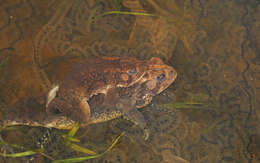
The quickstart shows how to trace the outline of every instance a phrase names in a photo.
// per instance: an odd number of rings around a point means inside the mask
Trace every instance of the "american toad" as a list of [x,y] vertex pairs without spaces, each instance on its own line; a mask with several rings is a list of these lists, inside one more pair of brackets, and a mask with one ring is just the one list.
[[145,106],[150,103],[153,97],[161,92],[169,86],[176,78],[177,74],[174,68],[163,63],[161,59],[153,57],[148,61],[141,61],[135,58],[129,57],[124,58],[112,57],[89,60],[84,60],[72,67],[71,71],[67,75],[64,80],[60,85],[54,87],[49,93],[47,103],[47,109],[49,113],[54,114],[60,113],[82,124],[88,124],[106,121],[122,115],[126,118],[145,129],[146,126],[143,115],[135,108],[140,108]]

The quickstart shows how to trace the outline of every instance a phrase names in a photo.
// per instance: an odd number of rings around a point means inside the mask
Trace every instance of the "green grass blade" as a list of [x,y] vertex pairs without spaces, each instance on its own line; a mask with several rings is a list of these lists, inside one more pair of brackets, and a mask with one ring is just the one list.
[[68,137],[68,135],[62,135],[63,138],[67,140],[66,141],[72,142],[76,142],[79,143],[81,141],[79,139],[71,137]]
[[16,126],[8,126],[4,128],[1,128],[0,131],[4,130],[2,131],[8,131],[17,130],[19,128]]
[[195,102],[191,103],[193,102],[185,103],[178,102],[176,103],[171,103],[158,105],[160,106],[168,108],[174,108],[178,109],[187,108],[201,108],[201,104],[202,105],[204,104]]
[[42,149],[39,149],[35,150],[31,150],[24,152],[10,154],[0,153],[0,156],[7,157],[13,157],[14,158],[19,157],[23,157],[33,155],[43,151]]
[[107,12],[106,12],[96,16],[95,19],[98,19],[104,16],[114,14],[129,15],[143,16],[147,16],[160,17],[160,16],[148,13],[134,12],[120,11],[109,11]]
[[68,159],[60,160],[53,161],[53,163],[74,163],[83,161],[93,159],[98,158],[102,156],[108,152],[117,144],[119,140],[125,133],[123,133],[125,132],[121,133],[109,147],[108,149],[107,147],[107,150],[100,154],[95,155],[91,156],[81,157],[76,158],[72,158]]
[[91,155],[96,155],[97,153],[91,150],[80,146],[76,144],[72,144],[72,142],[69,146],[74,150],[80,152]]
[[111,145],[106,151],[102,153],[102,155],[108,152],[117,144],[119,140],[125,133],[126,132],[124,132],[120,134]]
[[68,133],[67,135],[62,135],[63,139],[64,137],[65,144],[69,145],[71,141],[72,142],[80,142],[80,140],[76,138],[73,138],[74,134],[75,135],[79,128],[79,124],[77,122],[77,125],[76,123]]
[[79,124],[77,123],[76,123],[69,132],[68,135],[68,137],[73,137],[75,135],[79,128]]
[[97,155],[91,156],[81,157],[68,159],[60,160],[53,161],[53,163],[74,163],[88,160],[97,158],[103,155],[99,154]]

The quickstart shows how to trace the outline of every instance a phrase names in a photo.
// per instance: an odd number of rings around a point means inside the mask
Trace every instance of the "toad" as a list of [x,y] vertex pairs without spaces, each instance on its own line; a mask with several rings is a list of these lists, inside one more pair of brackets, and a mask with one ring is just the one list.
[[83,60],[79,63],[73,66],[65,78],[61,83],[50,90],[48,94],[46,107],[49,114],[61,114],[84,125],[107,121],[122,116],[143,128],[146,128],[146,124],[143,116],[137,109],[145,106],[149,104],[154,96],[166,89],[176,79],[177,74],[174,68],[163,63],[161,59],[154,57],[147,61],[141,61],[133,57],[126,57],[122,58],[116,57],[103,57],[103,58],[88,60]]

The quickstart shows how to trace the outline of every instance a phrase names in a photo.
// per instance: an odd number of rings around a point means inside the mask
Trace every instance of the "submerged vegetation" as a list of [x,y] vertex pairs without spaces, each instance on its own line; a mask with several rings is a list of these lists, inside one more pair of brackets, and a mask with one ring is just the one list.
[[118,11],[114,10],[116,11],[109,11],[102,14],[96,16],[95,19],[98,19],[104,16],[114,14],[128,15],[143,16],[147,16],[160,17],[160,16],[153,14],[147,13],[137,12],[133,12],[129,11],[131,12],[125,11]]
[[66,147],[70,148],[74,151],[75,151],[89,155],[80,157],[57,160],[51,156],[47,155],[49,154],[43,153],[46,151],[42,148],[30,150],[20,145],[14,144],[10,144],[2,140],[0,142],[1,145],[3,145],[17,149],[23,150],[27,150],[25,152],[13,153],[12,154],[0,153],[0,156],[5,157],[10,157],[14,158],[30,156],[34,155],[39,154],[53,161],[53,163],[65,163],[63,162],[70,163],[79,162],[92,159],[98,158],[104,155],[110,151],[118,142],[120,138],[124,135],[124,132],[117,136],[113,143],[107,148],[104,152],[98,153],[92,150],[81,146],[76,144],[76,143],[80,143],[80,140],[74,137],[80,127],[77,123],[66,135],[62,135],[63,140]]

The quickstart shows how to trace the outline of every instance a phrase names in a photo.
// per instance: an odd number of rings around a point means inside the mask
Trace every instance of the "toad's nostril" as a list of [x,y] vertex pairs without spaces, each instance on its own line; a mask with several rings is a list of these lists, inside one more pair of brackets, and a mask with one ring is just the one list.
[[173,70],[171,70],[170,73],[173,74],[176,72]]
[[175,78],[177,76],[177,72],[175,70],[171,70],[169,74],[170,75],[174,76]]

